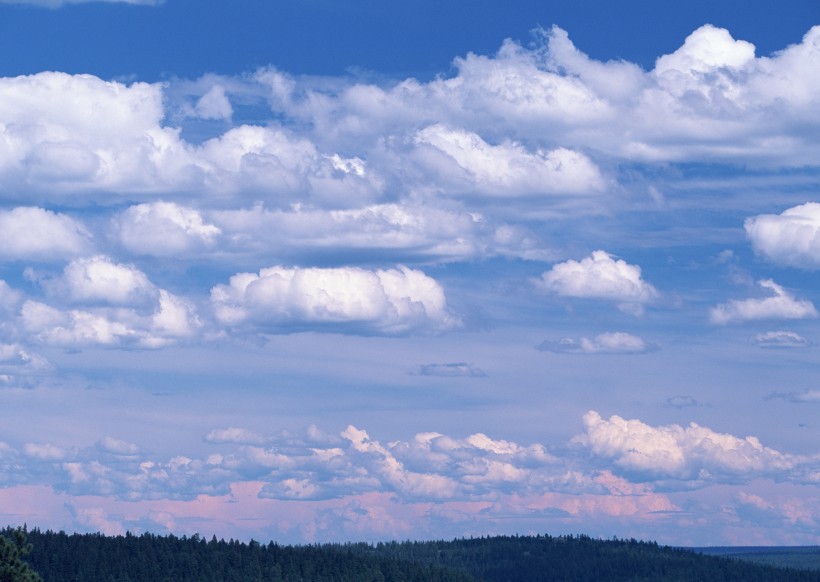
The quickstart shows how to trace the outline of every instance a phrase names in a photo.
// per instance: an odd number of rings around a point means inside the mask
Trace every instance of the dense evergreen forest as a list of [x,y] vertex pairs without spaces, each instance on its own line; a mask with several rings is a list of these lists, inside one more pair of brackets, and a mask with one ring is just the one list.
[[98,534],[76,534],[0,529],[0,582],[37,582],[39,574],[44,582],[180,582],[184,581],[299,582],[429,582],[652,581],[805,581],[820,582],[820,571],[787,570],[633,540],[598,540],[585,536],[505,536],[444,541],[288,546],[211,539],[143,534],[111,537]]

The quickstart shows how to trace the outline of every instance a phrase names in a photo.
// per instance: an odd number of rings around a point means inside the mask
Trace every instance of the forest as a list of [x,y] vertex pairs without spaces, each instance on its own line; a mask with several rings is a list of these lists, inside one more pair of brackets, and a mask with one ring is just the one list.
[[291,546],[209,538],[151,534],[112,536],[7,528],[0,531],[0,582],[207,582],[211,581],[230,582],[425,582],[658,581],[820,581],[820,571],[781,568],[727,557],[713,556],[636,540],[602,540],[584,536],[501,536],[439,541],[409,541],[372,544],[358,543]]

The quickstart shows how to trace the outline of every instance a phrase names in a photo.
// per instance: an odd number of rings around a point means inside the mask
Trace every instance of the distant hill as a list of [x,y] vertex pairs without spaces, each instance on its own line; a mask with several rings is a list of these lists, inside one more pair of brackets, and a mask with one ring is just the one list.
[[731,546],[729,547],[713,547],[691,548],[696,552],[709,555],[729,557],[752,562],[780,567],[814,570],[820,571],[820,546]]
[[[820,581],[820,571],[787,569],[721,557],[634,540],[599,540],[584,536],[505,536],[439,541],[287,546],[211,538],[144,535],[109,536],[98,534],[69,534],[34,529],[26,533],[33,550],[25,559],[45,582],[208,582],[212,581],[229,582],[498,582],[701,581],[746,582],[769,581]],[[6,537],[14,533],[9,529],[0,531]]]

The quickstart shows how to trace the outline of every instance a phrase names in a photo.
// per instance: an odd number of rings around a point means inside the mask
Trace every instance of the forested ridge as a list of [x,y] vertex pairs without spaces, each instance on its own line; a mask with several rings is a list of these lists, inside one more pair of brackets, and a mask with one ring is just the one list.
[[[309,545],[291,546],[210,538],[152,534],[112,536],[32,530],[24,532],[8,529],[0,531],[0,547],[13,538],[31,552],[19,556],[46,582],[175,582],[179,581],[306,582],[429,582],[651,581],[779,581],[820,581],[820,572],[783,569],[697,553],[635,540],[599,540],[584,536],[505,536],[437,541]],[[0,568],[0,582],[34,581],[38,578],[4,577]],[[27,535],[27,543],[19,538],[20,533]]]

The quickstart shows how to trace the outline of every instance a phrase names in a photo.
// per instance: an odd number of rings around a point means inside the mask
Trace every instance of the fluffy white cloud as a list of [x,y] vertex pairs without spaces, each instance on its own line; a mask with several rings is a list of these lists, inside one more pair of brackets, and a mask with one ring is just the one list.
[[229,284],[215,286],[210,294],[216,317],[228,326],[246,323],[264,328],[280,329],[284,331],[315,328],[346,329],[369,333],[398,334],[417,331],[441,331],[457,326],[459,322],[447,309],[444,291],[437,282],[420,271],[405,268],[372,271],[356,268],[288,268],[277,266],[261,270],[259,274],[241,273],[231,277]]
[[13,209],[0,211],[0,257],[9,260],[18,260],[29,259],[49,261],[75,256],[88,250],[91,244],[91,234],[81,223],[66,215],[35,207],[18,207]]
[[215,85],[196,102],[195,111],[198,116],[204,119],[220,119],[229,120],[233,114],[233,110],[230,102],[226,95],[225,88],[220,85]]
[[131,206],[115,218],[116,235],[123,246],[133,253],[158,256],[176,256],[198,250],[206,250],[212,247],[221,233],[220,229],[212,224],[206,223],[199,211],[169,202],[156,202]]
[[756,253],[777,264],[809,269],[820,269],[820,203],[811,202],[785,210],[781,215],[765,214],[747,219],[743,225]]
[[619,302],[624,310],[639,313],[643,305],[657,299],[661,295],[654,287],[641,278],[641,268],[636,265],[631,265],[620,259],[616,259],[606,252],[599,249],[580,261],[570,260],[555,265],[548,271],[543,273],[538,283],[544,290],[557,295],[567,297],[601,299]]
[[771,279],[758,281],[759,286],[770,291],[773,295],[762,298],[752,298],[741,300],[731,300],[726,303],[718,305],[710,311],[710,322],[721,325],[739,322],[767,319],[798,319],[813,318],[817,316],[816,309],[809,300],[799,300],[794,297],[782,287]]
[[723,478],[745,477],[789,471],[801,463],[800,459],[763,446],[757,438],[750,436],[741,439],[729,434],[718,433],[693,423],[686,427],[675,425],[653,427],[638,420],[626,420],[616,415],[604,420],[595,410],[584,415],[585,433],[575,440],[587,447],[595,455],[614,460],[615,465],[626,471],[658,478],[666,478],[686,480],[719,480]]
[[741,68],[755,58],[755,46],[748,42],[733,39],[728,31],[711,25],[704,25],[695,31],[686,38],[683,46],[671,54],[660,57],[656,63],[654,71],[656,75],[681,74],[686,74],[694,76],[722,68]]
[[570,338],[563,338],[557,341],[546,341],[539,345],[538,349],[545,351],[551,351],[559,353],[596,354],[630,354],[643,353],[654,349],[653,345],[634,335],[622,332],[607,332],[596,336],[592,338],[582,337],[578,339]]
[[481,257],[500,256],[539,260],[553,256],[540,236],[524,225],[497,222],[479,213],[453,208],[444,208],[405,201],[401,203],[377,204],[350,209],[328,210],[297,205],[287,210],[269,209],[259,204],[247,209],[210,211],[209,218],[221,232],[221,249],[230,256],[265,257],[278,253],[309,258],[319,254],[338,256],[358,255],[364,251],[370,256],[398,262],[431,261],[451,262]]
[[192,336],[202,325],[193,303],[153,285],[145,274],[134,266],[115,263],[108,257],[100,255],[89,258],[76,259],[67,265],[60,277],[43,280],[46,290],[55,300],[75,305],[80,304],[84,309],[61,309],[33,299],[25,300],[20,311],[19,321],[24,332],[40,344],[68,347],[94,346],[158,348]]
[[145,274],[134,266],[115,263],[108,257],[98,255],[90,258],[75,259],[66,266],[60,279],[48,283],[53,292],[60,290],[71,302],[88,303],[103,302],[113,304],[126,304],[141,303],[156,294],[156,289]]
[[415,142],[419,149],[415,154],[416,158],[435,175],[435,182],[440,188],[460,193],[499,196],[594,193],[603,190],[605,182],[601,172],[589,158],[581,153],[563,148],[547,151],[528,152],[521,144],[509,141],[496,145],[490,145],[475,133],[450,128],[437,124],[423,129],[416,133]]

